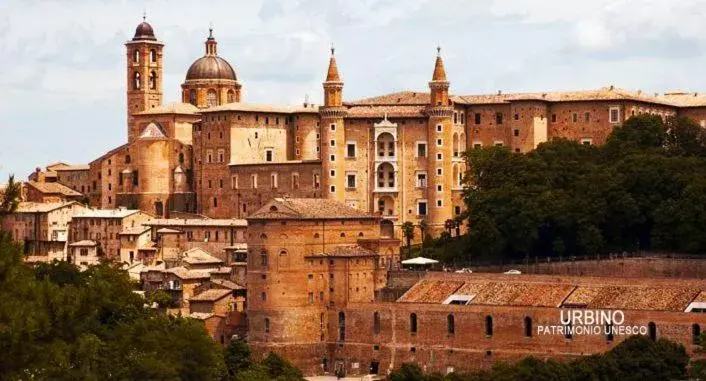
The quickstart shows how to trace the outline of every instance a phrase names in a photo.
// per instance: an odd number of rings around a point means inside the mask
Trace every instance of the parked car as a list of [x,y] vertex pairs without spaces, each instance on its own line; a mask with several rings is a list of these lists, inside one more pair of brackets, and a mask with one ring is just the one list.
[[472,273],[472,270],[468,268],[461,268],[463,269],[456,270],[455,273]]
[[512,269],[513,270],[509,270],[505,272],[504,273],[504,274],[511,275],[518,275],[522,274],[522,272],[518,270]]

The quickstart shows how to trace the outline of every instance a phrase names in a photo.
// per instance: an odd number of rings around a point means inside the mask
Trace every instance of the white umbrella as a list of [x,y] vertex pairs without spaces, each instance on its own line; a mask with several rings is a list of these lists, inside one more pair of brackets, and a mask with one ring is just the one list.
[[439,261],[427,258],[421,257],[415,257],[417,258],[408,259],[401,262],[404,265],[429,265],[439,263]]

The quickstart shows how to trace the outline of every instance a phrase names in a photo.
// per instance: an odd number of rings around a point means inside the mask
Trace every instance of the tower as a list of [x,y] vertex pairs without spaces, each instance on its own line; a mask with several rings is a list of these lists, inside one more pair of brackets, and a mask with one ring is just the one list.
[[162,105],[162,73],[163,43],[157,41],[152,27],[145,20],[143,15],[143,22],[137,26],[134,37],[126,43],[126,54],[127,58],[126,65],[128,142],[132,142],[138,137],[140,132],[136,126],[132,114]]
[[320,108],[321,120],[321,152],[323,193],[326,198],[330,198],[345,202],[345,175],[344,171],[345,135],[344,119],[348,110],[343,106],[342,97],[343,84],[339,74],[335,58],[335,51],[332,46],[329,65],[325,82],[323,82],[324,96],[324,105]]
[[425,111],[428,116],[428,146],[429,180],[427,184],[427,221],[431,234],[436,236],[443,230],[446,220],[453,217],[452,195],[453,179],[452,166],[453,108],[449,100],[449,84],[447,80],[442,58],[440,54],[441,49],[437,46],[437,55],[432,79],[429,83],[431,93],[430,102]]

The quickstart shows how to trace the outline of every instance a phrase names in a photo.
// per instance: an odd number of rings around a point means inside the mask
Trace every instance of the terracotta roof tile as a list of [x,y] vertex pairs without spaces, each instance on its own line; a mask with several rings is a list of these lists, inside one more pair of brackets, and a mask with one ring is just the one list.
[[152,108],[141,112],[135,113],[135,115],[148,115],[171,114],[194,115],[199,115],[199,109],[195,106],[188,103],[184,103],[176,102]]
[[209,289],[197,295],[193,296],[190,300],[191,302],[196,301],[211,301],[211,302],[219,300],[232,294],[234,290],[228,289]]
[[429,280],[422,280],[416,284],[401,297],[398,300],[398,302],[414,303],[440,303],[450,296],[465,283],[462,281],[451,281]]
[[210,227],[247,226],[247,221],[244,219],[221,219],[199,218],[188,219],[176,218],[170,219],[153,219],[144,223],[144,225],[158,227],[158,226],[167,227],[183,227],[187,226]]
[[44,213],[75,204],[76,204],[75,200],[68,202],[58,202],[48,203],[26,202],[20,202],[15,212],[16,213]]
[[266,204],[247,218],[248,220],[269,219],[376,219],[377,217],[357,210],[337,201],[327,199],[313,198],[275,198]]
[[354,245],[343,245],[337,246],[324,253],[315,254],[314,256],[335,257],[352,257],[375,256],[379,255],[373,251],[369,250],[358,245],[352,244]]
[[71,197],[81,196],[82,194],[62,184],[54,182],[40,182],[30,181],[26,183],[40,192],[46,194],[59,194],[64,196]]

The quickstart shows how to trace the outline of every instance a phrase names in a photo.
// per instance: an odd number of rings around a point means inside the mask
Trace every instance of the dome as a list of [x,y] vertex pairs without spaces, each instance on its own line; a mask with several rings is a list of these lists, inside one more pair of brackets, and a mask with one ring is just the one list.
[[213,79],[237,80],[235,71],[231,65],[224,59],[215,55],[207,55],[196,60],[189,68],[186,75],[186,80]]
[[156,38],[152,26],[144,21],[138,25],[136,29],[135,34],[132,41],[141,40],[152,40],[156,41]]

